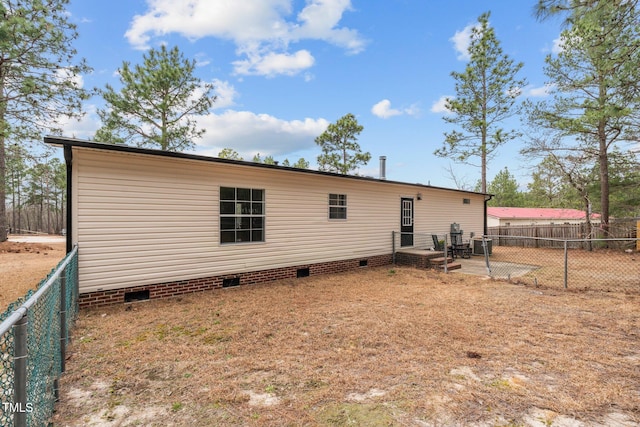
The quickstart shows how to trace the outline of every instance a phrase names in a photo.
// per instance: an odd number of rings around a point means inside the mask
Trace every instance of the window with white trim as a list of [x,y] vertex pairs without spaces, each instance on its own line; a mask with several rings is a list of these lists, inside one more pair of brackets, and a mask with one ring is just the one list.
[[262,189],[258,189],[227,187],[220,187],[220,244],[247,242],[261,242],[265,241],[265,191]]
[[347,194],[337,194],[329,193],[329,219],[338,219],[347,220]]

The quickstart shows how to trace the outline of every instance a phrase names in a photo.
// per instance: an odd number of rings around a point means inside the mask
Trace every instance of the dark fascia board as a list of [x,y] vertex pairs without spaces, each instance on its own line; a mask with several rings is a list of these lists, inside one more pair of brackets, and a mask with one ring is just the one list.
[[300,173],[328,176],[344,179],[359,180],[363,181],[401,185],[409,185],[418,188],[427,188],[457,192],[467,194],[471,194],[488,196],[492,195],[477,192],[433,186],[417,183],[412,183],[352,175],[345,175],[336,173],[297,168],[244,161],[226,159],[180,152],[165,151],[153,149],[134,147],[121,144],[112,144],[71,138],[52,136],[45,136],[44,141],[48,145],[63,147],[74,147],[110,151],[172,158],[193,160],[214,163],[218,163],[257,168],[274,169],[281,171],[288,171]]

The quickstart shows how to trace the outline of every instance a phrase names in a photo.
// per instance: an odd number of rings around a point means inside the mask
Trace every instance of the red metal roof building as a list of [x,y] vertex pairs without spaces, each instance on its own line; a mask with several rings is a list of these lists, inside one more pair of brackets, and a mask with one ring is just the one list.
[[[586,221],[586,216],[584,211],[576,209],[552,208],[532,208],[510,207],[487,207],[487,223],[488,227],[497,226],[522,225],[549,224],[563,224],[567,223],[574,224],[582,223]],[[597,222],[600,218],[599,214],[592,213],[591,220]]]

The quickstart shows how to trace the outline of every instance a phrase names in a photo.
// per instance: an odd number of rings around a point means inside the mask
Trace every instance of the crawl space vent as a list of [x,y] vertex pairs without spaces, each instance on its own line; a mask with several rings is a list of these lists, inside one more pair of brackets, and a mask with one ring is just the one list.
[[238,276],[239,277],[228,278],[224,278],[222,284],[223,288],[238,286],[240,285],[240,277]]
[[124,301],[127,302],[133,302],[140,301],[149,300],[150,296],[150,291],[148,290],[141,290],[143,291],[125,292],[124,297]]

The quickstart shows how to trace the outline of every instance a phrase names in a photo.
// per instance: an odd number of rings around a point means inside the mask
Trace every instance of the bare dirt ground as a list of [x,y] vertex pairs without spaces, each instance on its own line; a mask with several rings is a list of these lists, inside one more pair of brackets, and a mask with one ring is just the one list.
[[65,256],[65,243],[58,239],[48,243],[7,241],[0,243],[0,303],[1,311],[5,310],[8,304],[23,296],[30,289],[35,289],[41,280],[45,278],[51,271]]
[[464,274],[447,274],[409,268],[387,267],[334,275],[310,277],[91,310],[80,312],[65,373],[61,379],[61,397],[53,423],[62,426],[241,426],[602,426],[639,426],[640,418],[640,295],[621,292],[567,291],[553,288],[517,285]]

